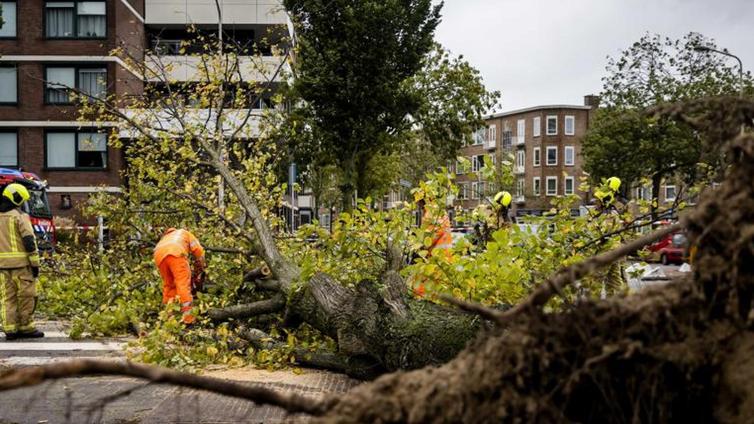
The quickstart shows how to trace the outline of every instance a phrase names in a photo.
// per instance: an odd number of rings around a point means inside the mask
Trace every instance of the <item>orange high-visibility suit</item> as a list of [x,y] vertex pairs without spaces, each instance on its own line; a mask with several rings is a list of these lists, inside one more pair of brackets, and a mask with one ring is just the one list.
[[[433,234],[432,244],[428,249],[430,256],[441,254],[450,259],[451,254],[450,249],[452,248],[453,244],[450,219],[446,213],[437,222],[429,223],[426,228]],[[415,293],[419,296],[424,296],[426,291],[424,282],[419,282],[418,286],[415,289]],[[431,219],[426,209],[423,215],[422,223],[427,222]]]
[[197,267],[204,268],[204,249],[194,235],[187,230],[170,228],[164,234],[156,246],[154,252],[154,259],[163,280],[163,304],[167,303],[178,297],[181,304],[182,318],[184,323],[189,324],[194,322],[194,318],[190,313],[193,299],[191,291],[191,281],[192,275],[188,257],[190,253],[196,260]]

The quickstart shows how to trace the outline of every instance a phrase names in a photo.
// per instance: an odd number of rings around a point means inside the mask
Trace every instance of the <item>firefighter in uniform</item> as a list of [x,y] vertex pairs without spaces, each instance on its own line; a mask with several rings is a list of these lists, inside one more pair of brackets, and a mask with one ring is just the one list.
[[28,190],[21,184],[13,183],[6,186],[0,197],[0,275],[4,288],[4,296],[2,308],[3,330],[8,341],[23,338],[37,338],[44,337],[44,333],[36,329],[32,319],[35,307],[36,287],[36,280],[39,274],[40,260],[34,233],[29,216],[19,209],[30,197]]
[[497,193],[494,197],[493,201],[493,205],[496,212],[497,229],[500,229],[511,224],[510,212],[510,205],[512,201],[512,195],[507,191],[502,191]]
[[[617,177],[609,177],[603,187],[595,190],[596,203],[598,214],[608,214],[611,218],[607,220],[608,228],[604,228],[604,232],[609,232],[621,226],[619,209],[623,206],[619,204],[617,199],[622,181]],[[623,260],[613,262],[608,268],[604,275],[604,290],[606,295],[610,296],[627,291],[627,284],[623,276]]]
[[154,251],[154,260],[163,280],[163,303],[165,304],[178,298],[181,304],[182,322],[189,325],[194,323],[194,318],[190,313],[193,299],[192,286],[194,280],[188,258],[190,254],[194,259],[194,269],[193,276],[202,275],[205,268],[205,251],[195,236],[187,230],[182,229],[168,228],[163,234]]

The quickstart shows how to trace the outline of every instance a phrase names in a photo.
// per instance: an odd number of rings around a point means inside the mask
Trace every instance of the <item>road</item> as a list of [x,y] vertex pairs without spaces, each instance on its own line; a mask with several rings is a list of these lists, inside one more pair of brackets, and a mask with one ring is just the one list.
[[[0,424],[15,423],[211,423],[265,423],[306,421],[304,417],[288,416],[279,408],[256,405],[248,401],[177,387],[146,383],[137,379],[118,377],[88,377],[58,380],[38,386],[10,391],[0,394]],[[36,340],[19,342],[0,342],[0,367],[7,369],[55,362],[73,358],[90,357],[105,358],[109,360],[125,360],[122,349],[124,340],[88,340],[74,341],[68,338],[61,323],[47,322],[38,324],[48,337]],[[288,371],[269,371],[245,368],[243,369],[210,371],[205,374],[312,396],[320,396],[325,393],[343,393],[358,383],[340,374],[309,370],[299,374]]]

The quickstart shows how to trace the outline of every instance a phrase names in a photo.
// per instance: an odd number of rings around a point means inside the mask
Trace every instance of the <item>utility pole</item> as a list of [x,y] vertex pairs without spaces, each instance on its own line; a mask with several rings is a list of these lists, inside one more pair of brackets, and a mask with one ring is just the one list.
[[[224,51],[223,36],[223,27],[222,0],[215,0],[215,3],[218,15],[218,38],[217,42],[218,56],[218,60],[223,60]],[[220,113],[216,120],[216,140],[218,140],[218,151],[220,161],[224,163],[225,159],[225,142],[222,116]],[[222,176],[219,176],[218,189],[218,208],[222,213],[225,209],[225,185]],[[221,85],[219,91],[219,102],[225,101],[225,94],[224,87],[226,80],[225,72],[223,72]],[[216,110],[218,111],[223,110],[222,103]]]

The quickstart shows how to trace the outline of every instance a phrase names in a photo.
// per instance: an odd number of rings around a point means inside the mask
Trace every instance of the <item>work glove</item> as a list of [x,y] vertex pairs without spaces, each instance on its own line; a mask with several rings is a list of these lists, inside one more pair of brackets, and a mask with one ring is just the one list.
[[32,267],[31,270],[32,270],[32,274],[34,278],[38,278],[39,274],[39,267]]

